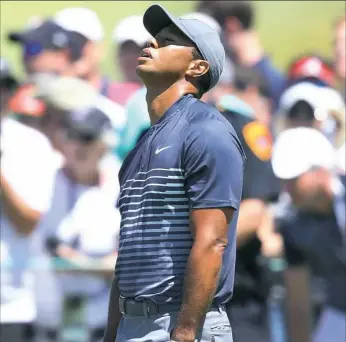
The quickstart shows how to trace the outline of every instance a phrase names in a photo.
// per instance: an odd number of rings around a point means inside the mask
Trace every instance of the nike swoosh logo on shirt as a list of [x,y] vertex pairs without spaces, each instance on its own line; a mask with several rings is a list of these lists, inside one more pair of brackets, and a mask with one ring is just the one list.
[[163,151],[169,148],[171,148],[171,146],[167,146],[162,148],[157,148],[155,152],[155,154],[158,154]]

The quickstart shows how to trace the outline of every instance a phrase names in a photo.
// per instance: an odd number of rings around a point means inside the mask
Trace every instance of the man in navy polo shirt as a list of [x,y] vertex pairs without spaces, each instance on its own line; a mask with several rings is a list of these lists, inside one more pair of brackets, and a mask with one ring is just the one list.
[[168,341],[190,342],[197,341],[232,341],[231,326],[224,308],[232,296],[235,260],[237,212],[241,198],[245,154],[233,128],[216,109],[198,100],[202,95],[216,84],[222,71],[225,53],[217,32],[201,21],[193,19],[175,19],[159,5],[153,5],[145,12],[143,21],[146,28],[154,37],[149,48],[144,49],[138,63],[137,71],[147,88],[147,102],[152,126],[125,160],[119,175],[121,190],[119,204],[122,217],[119,250],[109,310],[109,318],[105,341],[121,342]]

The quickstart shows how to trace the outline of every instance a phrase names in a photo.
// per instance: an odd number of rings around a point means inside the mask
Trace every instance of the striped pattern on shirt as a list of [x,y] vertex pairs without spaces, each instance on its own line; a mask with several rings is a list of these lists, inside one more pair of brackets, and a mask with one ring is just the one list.
[[183,170],[176,168],[162,169],[157,168],[144,172],[138,172],[134,179],[126,180],[121,188],[119,203],[122,219],[120,231],[120,238],[119,253],[116,268],[116,275],[121,294],[128,298],[142,299],[149,297],[157,303],[172,302],[179,302],[181,298],[185,267],[192,244],[192,238],[189,227],[189,211],[188,198],[184,186],[184,179]]

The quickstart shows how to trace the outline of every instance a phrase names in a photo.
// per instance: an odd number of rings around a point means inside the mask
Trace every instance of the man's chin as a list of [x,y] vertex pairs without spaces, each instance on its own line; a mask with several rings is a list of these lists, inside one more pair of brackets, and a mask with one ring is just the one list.
[[141,79],[149,77],[148,76],[148,75],[152,75],[154,73],[152,69],[148,66],[144,64],[138,64],[136,68],[136,73]]

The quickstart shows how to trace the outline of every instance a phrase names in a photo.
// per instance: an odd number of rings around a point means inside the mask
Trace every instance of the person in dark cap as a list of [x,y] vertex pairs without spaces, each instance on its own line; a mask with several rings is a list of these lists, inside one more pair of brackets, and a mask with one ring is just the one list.
[[22,49],[23,61],[27,74],[51,72],[59,75],[77,77],[86,80],[90,83],[103,95],[118,103],[113,84],[109,78],[101,73],[100,66],[104,50],[102,43],[104,35],[102,25],[95,12],[86,8],[67,8],[57,12],[54,16],[34,24],[21,31],[16,31],[8,33],[8,39],[12,42],[19,44]]
[[82,37],[69,33],[57,24],[51,19],[47,19],[38,25],[23,31],[9,32],[8,37],[9,41],[20,44],[22,48],[22,54],[23,64],[27,73],[30,74],[38,72],[49,72],[59,74],[70,74],[72,71],[72,63],[81,57],[81,52],[86,40]]
[[224,306],[232,297],[235,260],[236,227],[241,196],[245,154],[233,128],[215,108],[198,100],[202,95],[216,85],[223,70],[225,52],[217,32],[201,21],[194,19],[176,19],[159,5],[152,5],[145,13],[143,18],[144,26],[154,38],[149,47],[144,49],[138,61],[137,71],[147,89],[146,99],[152,126],[126,158],[119,175],[121,190],[118,203],[122,217],[116,275],[110,300],[108,324],[104,341],[175,341],[184,342],[203,341],[232,341],[232,331]]

